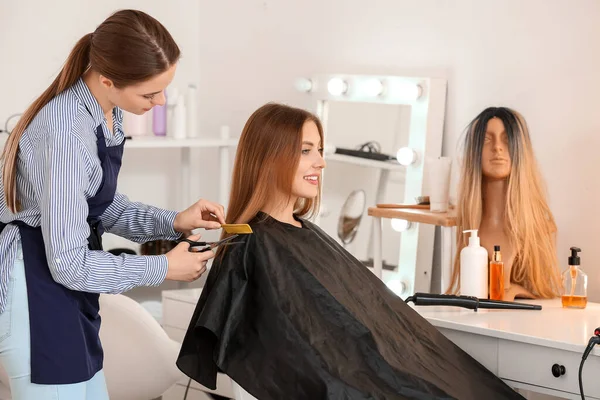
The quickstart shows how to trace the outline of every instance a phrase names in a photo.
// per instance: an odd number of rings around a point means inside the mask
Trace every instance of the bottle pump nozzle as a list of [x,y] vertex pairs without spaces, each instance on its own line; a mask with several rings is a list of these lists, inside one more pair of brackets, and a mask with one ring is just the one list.
[[472,230],[464,230],[463,233],[467,233],[467,232],[471,233],[471,236],[469,238],[469,246],[479,246],[480,244],[480,239],[477,234],[478,232],[477,228]]
[[577,247],[572,247],[570,248],[571,252],[571,256],[568,259],[569,265],[580,265],[580,257],[578,256],[578,252],[581,252],[581,249]]

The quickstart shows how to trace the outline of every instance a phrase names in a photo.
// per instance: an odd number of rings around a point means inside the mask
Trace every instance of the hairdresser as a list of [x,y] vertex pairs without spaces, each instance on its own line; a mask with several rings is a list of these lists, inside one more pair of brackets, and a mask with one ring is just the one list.
[[149,15],[133,10],[123,10],[112,15],[93,32],[86,35],[77,42],[58,77],[24,113],[7,141],[3,154],[0,195],[0,361],[8,372],[13,399],[103,400],[108,398],[103,371],[103,352],[100,340],[99,293],[120,293],[139,286],[157,286],[165,280],[194,281],[206,270],[206,261],[214,256],[212,251],[200,253],[190,252],[187,244],[181,244],[165,255],[155,256],[113,255],[102,250],[102,234],[106,231],[137,242],[161,239],[173,240],[197,228],[216,229],[224,222],[224,211],[221,205],[201,200],[183,212],[177,213],[130,201],[116,191],[125,137],[122,128],[122,110],[140,115],[165,102],[164,91],[173,79],[181,52],[166,28]]

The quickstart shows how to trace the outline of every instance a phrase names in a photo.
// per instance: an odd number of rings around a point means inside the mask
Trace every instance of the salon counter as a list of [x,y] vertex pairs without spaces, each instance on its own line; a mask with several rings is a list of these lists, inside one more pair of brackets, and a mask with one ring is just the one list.
[[[600,327],[600,304],[591,303],[583,310],[562,308],[560,300],[523,301],[542,305],[542,311],[518,310],[487,310],[481,309],[476,312],[456,307],[440,307],[414,306],[412,307],[461,348],[513,387],[570,399],[579,399],[578,371],[582,355],[595,328]],[[583,370],[583,385],[586,399],[600,399],[600,381],[595,376],[600,369],[600,348],[596,347],[585,362]]]
[[[563,309],[559,300],[525,301],[543,306],[542,311],[518,310],[489,310],[481,309],[476,312],[456,307],[411,306],[450,339],[491,371],[503,379],[512,387],[565,398],[579,399],[578,370],[582,354],[595,328],[600,326],[600,304],[590,303],[585,310]],[[163,291],[163,326],[173,339],[181,341],[200,295],[201,288]],[[595,377],[600,368],[600,347],[596,347],[591,353],[584,365],[583,380],[586,399],[600,399],[600,381]],[[231,384],[225,375],[219,377],[217,393],[227,396],[232,393]],[[197,393],[208,390],[193,382],[192,389]],[[185,388],[188,380],[182,379],[178,386],[180,391]],[[558,377],[553,376],[553,367],[559,373]],[[564,374],[560,375],[560,366],[564,366]]]

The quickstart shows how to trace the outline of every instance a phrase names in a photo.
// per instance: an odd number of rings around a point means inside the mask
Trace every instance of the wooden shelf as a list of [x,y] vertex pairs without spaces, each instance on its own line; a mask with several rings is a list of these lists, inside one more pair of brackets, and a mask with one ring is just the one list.
[[414,209],[400,209],[386,208],[370,207],[368,210],[368,215],[373,217],[403,219],[411,222],[428,224],[445,227],[451,227],[456,226],[456,220],[455,211],[451,210],[446,213],[441,213],[431,212],[430,210]]
[[396,162],[392,161],[380,161],[357,157],[341,154],[329,154],[325,155],[325,161],[334,161],[374,168],[390,170],[395,171],[405,171],[406,167],[403,166]]
[[238,142],[237,138],[232,139],[204,138],[192,138],[178,139],[171,137],[163,137],[147,135],[148,136],[134,136],[130,139],[126,139],[125,146],[127,148],[205,148],[228,147],[232,147],[236,146]]

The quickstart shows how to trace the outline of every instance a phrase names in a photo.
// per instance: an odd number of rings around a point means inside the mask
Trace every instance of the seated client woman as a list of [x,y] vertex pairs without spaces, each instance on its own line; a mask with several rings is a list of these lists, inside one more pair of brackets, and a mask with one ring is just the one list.
[[[544,185],[534,154],[527,125],[523,117],[515,111],[504,107],[492,107],[484,110],[472,121],[467,129],[456,213],[458,230],[479,229],[481,244],[488,250],[488,257],[492,257],[495,244],[499,245],[504,265],[504,300],[512,300],[516,297],[529,298],[552,298],[559,295],[561,284],[555,245],[556,224],[547,202]],[[457,234],[457,249],[449,292],[455,293],[460,291],[460,252],[466,245],[466,235]]]
[[254,233],[236,238],[237,243],[219,249],[187,331],[177,363],[183,372],[206,387],[215,388],[217,371],[222,371],[259,400],[307,399],[523,399],[517,393],[446,338],[333,239],[306,218],[316,213],[320,194],[321,176],[325,163],[322,156],[323,130],[318,119],[307,111],[276,104],[268,104],[257,110],[246,123],[239,142],[232,181],[232,188],[226,221],[230,223],[250,223]]

